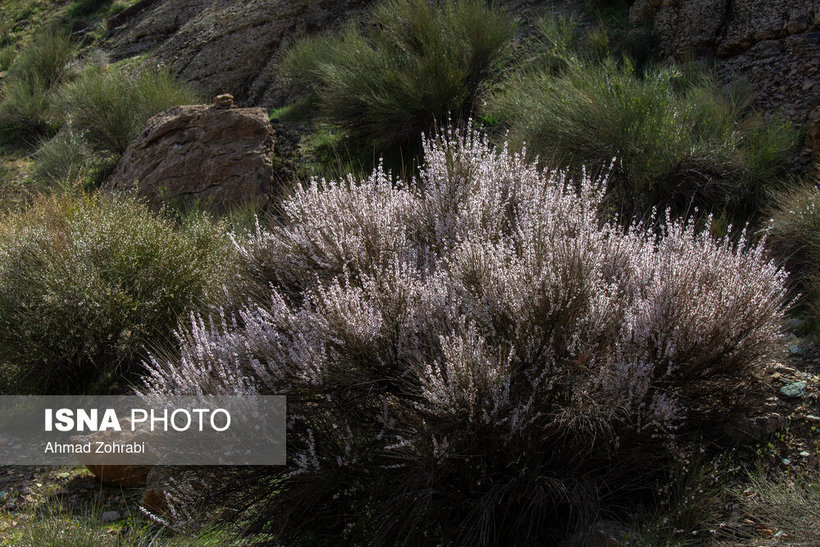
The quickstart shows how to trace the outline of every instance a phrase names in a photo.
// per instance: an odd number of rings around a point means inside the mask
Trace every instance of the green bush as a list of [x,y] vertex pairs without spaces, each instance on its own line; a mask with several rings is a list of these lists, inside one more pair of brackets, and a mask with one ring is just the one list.
[[0,98],[0,136],[6,140],[17,138],[30,138],[56,131],[61,122],[60,115],[54,115],[52,107],[54,99],[54,92],[58,84],[63,81],[67,73],[67,67],[73,56],[73,47],[67,34],[60,32],[46,32],[34,38],[30,44],[17,54],[4,81]]
[[807,179],[803,184],[784,190],[775,197],[770,219],[767,226],[768,243],[771,248],[786,261],[786,265],[791,272],[802,275],[814,273],[820,266],[820,177],[815,177],[815,180]]
[[526,40],[526,55],[518,61],[519,68],[534,69],[539,69],[557,74],[565,68],[570,60],[580,55],[592,59],[599,59],[607,55],[607,50],[596,38],[600,34],[593,32],[586,32],[577,19],[570,17],[555,16],[542,18],[534,22],[532,34]]
[[578,168],[583,165],[597,173],[607,172],[611,165],[610,192],[615,208],[626,215],[641,215],[658,205],[684,212],[696,206],[712,211],[746,215],[757,210],[769,189],[787,171],[789,154],[796,142],[795,133],[783,122],[765,121],[749,110],[749,94],[739,85],[725,91],[709,76],[684,77],[679,71],[667,68],[651,69],[640,79],[628,61],[621,64],[611,59],[598,63],[570,56],[560,74],[543,68],[528,70],[511,78],[491,100],[488,112],[509,128],[511,139],[516,143],[526,142],[529,153],[553,160],[553,164]]
[[556,73],[565,68],[569,61],[579,57],[589,61],[601,61],[608,56],[617,57],[626,56],[632,59],[638,72],[642,73],[645,67],[656,59],[655,39],[650,29],[630,26],[626,21],[606,21],[599,15],[598,22],[590,27],[577,18],[554,15],[534,21],[532,31],[526,39],[522,52],[518,57],[517,64],[519,69],[524,68],[531,69],[535,67],[550,70]]
[[61,103],[66,116],[70,121],[70,127],[50,140],[43,141],[35,155],[34,179],[48,183],[65,182],[74,183],[81,179],[86,184],[95,185],[143,128],[149,117],[174,105],[196,102],[197,96],[165,71],[145,71],[130,75],[115,67],[102,68],[89,67],[78,78],[61,89]]
[[68,9],[68,14],[74,17],[81,17],[90,15],[102,10],[102,9],[110,4],[112,0],[77,0],[70,5]]
[[0,226],[0,363],[7,363],[17,372],[13,383],[16,391],[32,393],[64,393],[104,391],[136,370],[146,344],[160,344],[170,338],[179,318],[194,309],[200,310],[216,298],[229,267],[231,252],[223,226],[201,217],[190,217],[178,227],[170,220],[157,216],[134,200],[95,196],[41,198],[25,211],[6,215]]
[[770,210],[771,217],[766,226],[765,232],[768,237],[768,245],[772,252],[781,259],[792,274],[795,287],[803,294],[802,303],[815,322],[820,326],[820,177],[815,176],[794,187],[782,191],[775,197],[773,206]]
[[53,139],[43,141],[34,156],[34,168],[31,176],[36,180],[52,184],[67,183],[71,184],[80,179],[92,168],[94,161],[93,155],[84,139],[74,131],[69,130],[58,133]]
[[8,69],[13,63],[15,57],[17,53],[17,48],[15,44],[8,44],[0,47],[0,71],[4,71]]
[[129,7],[129,3],[125,1],[114,1],[111,5],[108,11],[109,16],[113,16],[122,12]]
[[146,70],[131,75],[115,67],[103,68],[90,67],[62,90],[63,105],[74,130],[80,132],[95,152],[121,155],[130,143],[140,132],[150,117],[172,106],[198,102],[197,96],[186,86],[179,82],[165,70]]
[[338,35],[309,38],[298,43],[284,58],[283,67],[286,74],[309,87],[318,95],[320,112],[325,121],[332,123],[381,152],[391,149],[418,149],[422,132],[431,130],[436,122],[444,124],[450,116],[456,119],[469,115],[481,88],[510,43],[516,28],[513,20],[481,0],[448,1],[436,4],[423,0],[385,0],[371,9],[368,30],[350,28]]

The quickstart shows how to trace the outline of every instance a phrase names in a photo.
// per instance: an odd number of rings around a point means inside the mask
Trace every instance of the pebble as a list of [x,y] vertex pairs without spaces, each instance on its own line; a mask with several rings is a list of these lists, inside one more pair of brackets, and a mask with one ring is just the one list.
[[116,511],[107,511],[102,514],[102,521],[105,523],[114,522],[121,519],[120,514]]
[[801,457],[806,458],[810,457],[811,454],[809,452],[805,451],[801,451],[799,454]]
[[788,398],[799,398],[803,396],[806,385],[804,382],[794,382],[783,386],[780,389],[780,393],[784,396]]
[[788,458],[783,458],[782,461],[783,465],[787,466],[791,464],[791,460]]

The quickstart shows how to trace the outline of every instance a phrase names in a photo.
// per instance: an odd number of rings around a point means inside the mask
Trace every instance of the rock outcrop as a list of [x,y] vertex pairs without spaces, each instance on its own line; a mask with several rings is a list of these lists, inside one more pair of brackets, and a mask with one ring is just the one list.
[[815,0],[636,0],[630,11],[631,22],[650,24],[658,38],[663,55],[679,60],[692,59],[713,59],[719,76],[726,82],[741,78],[749,81],[757,95],[757,106],[769,112],[779,111],[798,125],[808,125],[820,103],[820,7]]
[[274,194],[273,142],[274,132],[264,108],[232,108],[232,97],[223,95],[216,98],[214,105],[192,105],[173,107],[151,118],[140,136],[131,143],[106,183],[107,188],[120,191],[134,191],[155,207],[167,204],[178,206],[196,205],[217,212],[223,212],[235,207],[250,206],[263,207]]
[[141,0],[127,16],[119,15],[110,21],[111,33],[107,49],[114,61],[151,51],[152,61],[167,65],[206,97],[229,92],[242,105],[279,106],[288,90],[278,79],[272,69],[281,50],[292,42],[295,37],[331,27],[369,2],[365,0],[317,0],[313,1],[267,0]]

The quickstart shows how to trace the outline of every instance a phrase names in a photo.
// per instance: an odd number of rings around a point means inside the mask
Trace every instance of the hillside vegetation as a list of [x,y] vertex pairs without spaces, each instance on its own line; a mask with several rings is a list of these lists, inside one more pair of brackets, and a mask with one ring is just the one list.
[[[820,205],[817,174],[798,162],[803,129],[772,113],[756,110],[753,93],[741,80],[728,84],[706,65],[659,59],[651,29],[629,27],[626,2],[577,2],[566,12],[475,0],[378,0],[352,19],[294,40],[271,70],[291,87],[290,101],[269,112],[277,133],[272,164],[287,174],[289,185],[264,212],[241,206],[220,216],[169,202],[158,208],[105,186],[106,178],[151,117],[173,106],[206,101],[175,73],[140,56],[111,63],[106,54],[106,21],[133,1],[3,2],[0,17],[0,394],[283,394],[288,396],[288,464],[284,467],[170,469],[166,513],[138,516],[139,495],[122,494],[135,513],[123,525],[100,525],[99,507],[82,505],[71,527],[53,501],[0,490],[0,540],[28,544],[67,540],[90,545],[221,544],[592,544],[684,545],[694,543],[820,540],[816,511],[820,442],[816,345],[820,324]],[[782,384],[800,379],[800,395],[777,395]]]

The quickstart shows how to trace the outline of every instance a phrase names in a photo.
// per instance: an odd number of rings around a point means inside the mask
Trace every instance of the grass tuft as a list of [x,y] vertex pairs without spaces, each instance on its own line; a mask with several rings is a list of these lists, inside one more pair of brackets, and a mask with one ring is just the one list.
[[17,53],[0,90],[0,138],[8,142],[15,139],[32,140],[42,135],[55,132],[62,121],[61,116],[53,111],[56,87],[65,80],[74,51],[68,35],[62,32],[46,32],[32,39],[27,46]]

